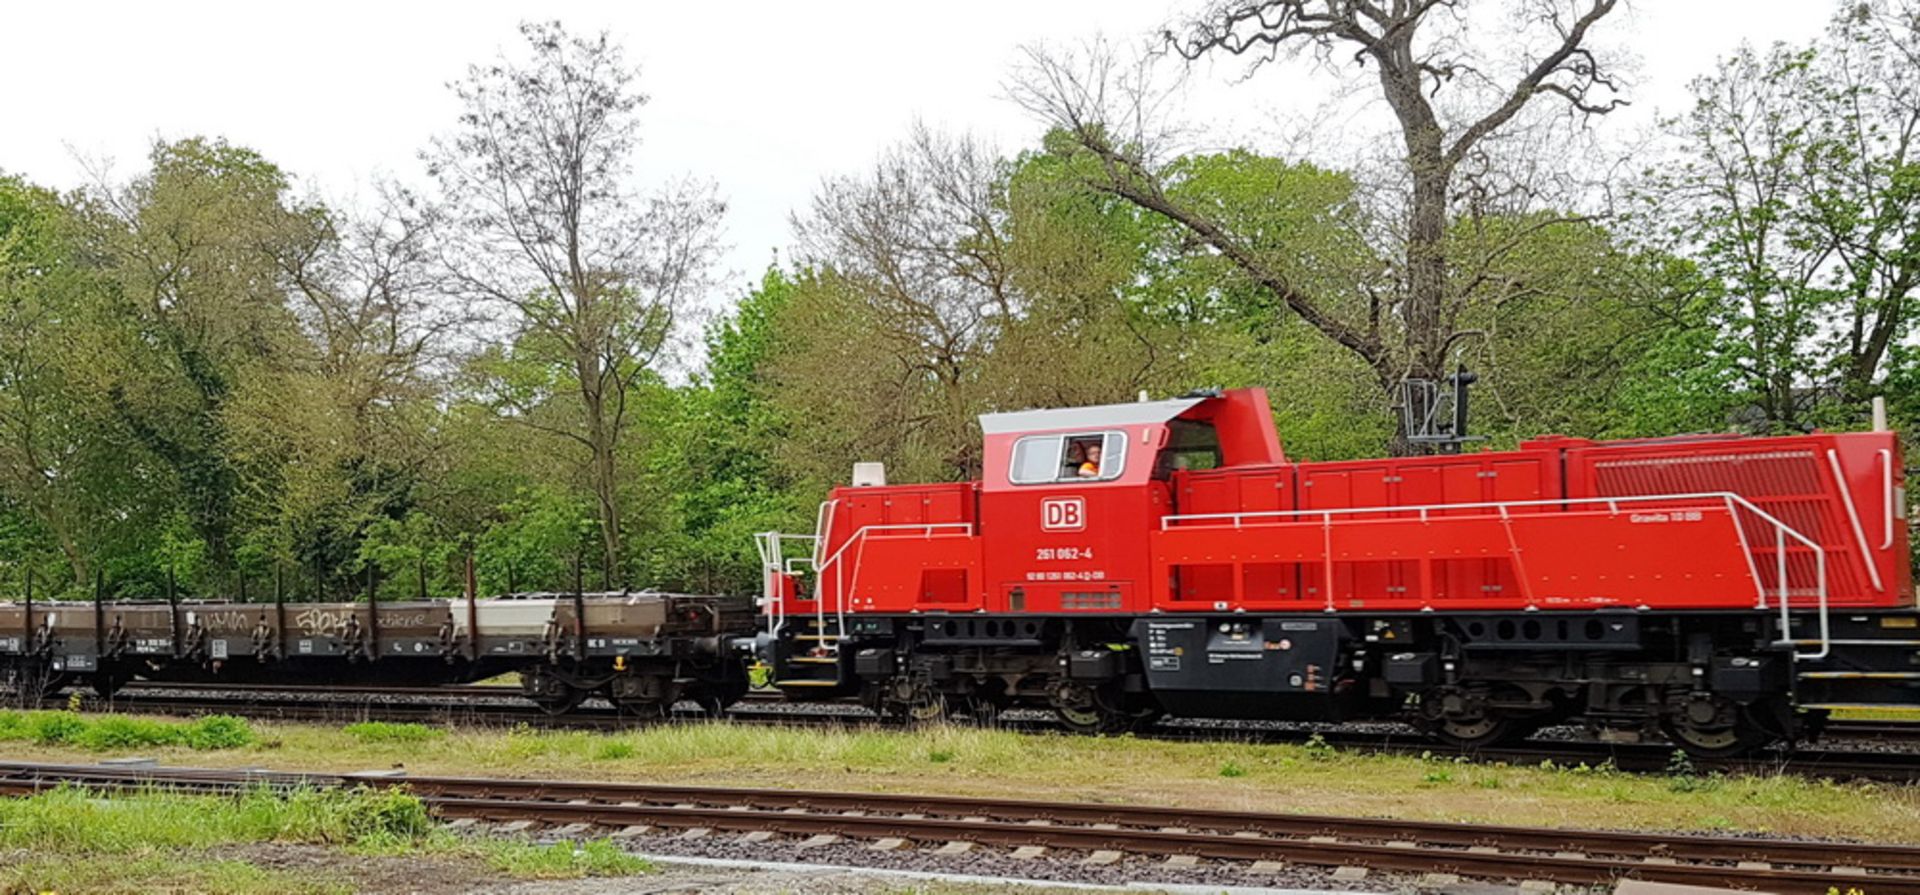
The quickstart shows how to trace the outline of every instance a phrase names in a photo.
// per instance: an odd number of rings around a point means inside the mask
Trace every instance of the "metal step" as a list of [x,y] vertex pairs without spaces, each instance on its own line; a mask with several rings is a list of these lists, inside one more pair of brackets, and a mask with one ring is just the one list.
[[832,687],[839,686],[840,682],[836,680],[810,679],[790,679],[775,681],[772,685],[777,688],[796,687]]
[[[1832,645],[1839,646],[1907,647],[1920,649],[1920,640],[1912,639],[1834,639],[1826,642]],[[1819,646],[1823,642],[1817,639],[1790,640],[1792,646]]]
[[835,656],[793,656],[786,659],[788,663],[820,664],[825,665],[837,665],[840,661],[839,657]]
[[1803,680],[1920,680],[1920,672],[1873,672],[1851,671],[1807,671],[1798,673],[1798,677]]
[[820,641],[837,641],[844,638],[838,634],[796,634],[793,639],[797,640]]

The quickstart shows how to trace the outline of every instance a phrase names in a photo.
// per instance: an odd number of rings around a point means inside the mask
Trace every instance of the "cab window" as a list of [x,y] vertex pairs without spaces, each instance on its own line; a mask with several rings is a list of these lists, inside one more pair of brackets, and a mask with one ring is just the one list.
[[1028,436],[1017,440],[1013,449],[1009,478],[1013,484],[1030,484],[1109,481],[1118,478],[1125,471],[1126,433],[1109,431],[1083,434]]
[[1170,424],[1167,443],[1160,451],[1154,472],[1156,478],[1164,479],[1177,470],[1201,471],[1220,467],[1222,458],[1216,430],[1212,424],[1200,421],[1176,420]]

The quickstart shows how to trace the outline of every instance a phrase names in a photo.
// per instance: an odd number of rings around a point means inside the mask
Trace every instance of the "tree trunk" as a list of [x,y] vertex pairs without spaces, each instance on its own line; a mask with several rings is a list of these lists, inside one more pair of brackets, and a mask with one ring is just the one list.
[[591,454],[590,471],[590,484],[596,498],[601,545],[603,582],[609,580],[618,565],[621,548],[621,536],[615,461],[616,436],[606,416],[606,396],[602,388],[603,379],[599,358],[591,354],[582,354],[576,365],[579,376],[588,432],[587,436]]

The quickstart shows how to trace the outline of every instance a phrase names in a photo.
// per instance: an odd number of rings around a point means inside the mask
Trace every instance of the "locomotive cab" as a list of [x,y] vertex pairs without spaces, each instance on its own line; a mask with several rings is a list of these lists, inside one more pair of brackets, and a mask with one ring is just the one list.
[[1177,470],[1283,462],[1264,390],[1239,389],[1159,401],[984,415],[981,420],[985,443],[981,508],[982,532],[990,532],[996,546],[985,554],[988,611],[1018,613],[1142,613],[1152,610],[1158,582],[1153,579],[1149,535],[1174,508],[1173,476]]

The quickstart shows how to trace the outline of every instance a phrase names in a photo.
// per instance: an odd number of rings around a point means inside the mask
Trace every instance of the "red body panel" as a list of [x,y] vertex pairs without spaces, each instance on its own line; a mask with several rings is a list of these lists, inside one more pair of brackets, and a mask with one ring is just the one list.
[[[1513,451],[1326,463],[1288,463],[1280,451],[1263,391],[1237,390],[1216,397],[1003,415],[987,426],[982,483],[838,488],[825,512],[817,598],[785,600],[787,612],[963,613],[1144,613],[1157,611],[1544,610],[1616,606],[1676,609],[1779,607],[1782,559],[1789,605],[1810,607],[1821,582],[1817,556],[1824,555],[1826,600],[1834,607],[1910,607],[1914,601],[1899,442],[1891,432],[1765,437],[1712,436],[1602,443],[1555,437],[1534,440]],[[1109,478],[1047,477],[1048,460],[1016,471],[1022,438],[1039,448],[1106,437]],[[1171,461],[1197,430],[1208,434],[1218,468],[1189,470]]]

